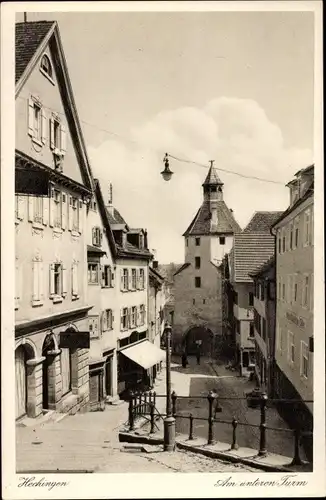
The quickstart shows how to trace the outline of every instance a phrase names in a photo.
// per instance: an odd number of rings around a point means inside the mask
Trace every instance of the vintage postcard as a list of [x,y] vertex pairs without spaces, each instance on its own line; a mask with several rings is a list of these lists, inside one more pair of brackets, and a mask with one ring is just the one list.
[[325,495],[325,358],[322,73],[322,5],[320,1],[246,2],[120,2],[4,2],[1,7],[1,133],[2,377],[2,463],[3,499],[300,497]]

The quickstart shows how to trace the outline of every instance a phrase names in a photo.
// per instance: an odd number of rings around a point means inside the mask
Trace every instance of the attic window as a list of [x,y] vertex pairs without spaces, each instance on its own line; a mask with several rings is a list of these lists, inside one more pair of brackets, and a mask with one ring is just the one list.
[[41,62],[40,69],[41,67],[42,72],[52,79],[53,72],[52,69],[51,63],[49,58],[47,55],[43,55]]

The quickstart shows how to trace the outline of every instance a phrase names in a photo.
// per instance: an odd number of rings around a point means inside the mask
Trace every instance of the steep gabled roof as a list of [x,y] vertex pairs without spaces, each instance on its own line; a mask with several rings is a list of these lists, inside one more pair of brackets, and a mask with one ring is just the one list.
[[209,169],[209,171],[204,182],[202,186],[210,185],[213,186],[221,185],[222,186],[223,184],[218,175],[216,168],[212,165]]
[[115,208],[113,208],[113,212],[112,214],[108,208],[106,208],[107,214],[108,214],[108,218],[111,224],[114,225],[118,224],[118,225],[122,224],[127,226],[127,224],[121,215],[119,211]]
[[242,233],[261,233],[265,232],[270,233],[270,229],[273,224],[279,217],[282,213],[282,211],[259,211],[255,212],[248,224],[244,229]]
[[183,236],[198,235],[198,236],[224,233],[229,233],[231,234],[241,232],[241,229],[239,225],[236,221],[231,211],[223,200],[216,202],[217,218],[218,221],[216,230],[212,231],[211,226],[211,218],[209,201],[204,201],[202,204],[193,220],[183,235]]
[[68,69],[60,36],[59,29],[56,21],[37,21],[37,22],[16,23],[16,86],[15,93],[17,98],[29,76],[41,57],[46,46],[49,45],[50,50],[53,57],[58,84],[71,136],[74,140],[74,144],[84,183],[89,189],[94,189],[92,172],[80,123],[69,76]]
[[234,282],[252,282],[250,274],[267,261],[275,252],[275,237],[266,232],[264,233],[245,233],[235,234],[232,251],[230,252],[231,264],[231,280]]

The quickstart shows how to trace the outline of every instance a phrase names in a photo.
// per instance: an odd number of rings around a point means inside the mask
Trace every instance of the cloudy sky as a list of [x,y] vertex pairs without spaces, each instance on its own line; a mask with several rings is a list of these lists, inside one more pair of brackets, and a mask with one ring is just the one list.
[[306,166],[313,161],[313,14],[308,12],[215,12],[107,13],[28,13],[28,20],[54,19],[58,21],[76,101],[94,173],[100,180],[105,195],[112,181],[114,203],[131,226],[148,228],[150,248],[157,250],[156,256],[162,262],[183,262],[184,250],[182,234],[190,223],[202,200],[202,184],[207,172],[207,168],[172,160],[170,165],[175,174],[170,182],[164,182],[160,176],[164,152],[187,160],[208,164],[209,159],[215,159],[217,168],[231,170],[244,175],[262,177],[281,184],[254,181],[221,171],[220,176],[225,185],[225,199],[242,228],[256,210],[281,210],[287,207],[288,193],[284,185],[299,168]]

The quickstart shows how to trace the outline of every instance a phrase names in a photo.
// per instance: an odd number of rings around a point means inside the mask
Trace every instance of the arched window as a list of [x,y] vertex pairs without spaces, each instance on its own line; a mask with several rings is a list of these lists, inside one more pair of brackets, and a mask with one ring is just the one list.
[[44,54],[41,60],[41,64],[40,66],[43,72],[47,74],[51,79],[52,77],[52,68],[50,60],[48,56]]

